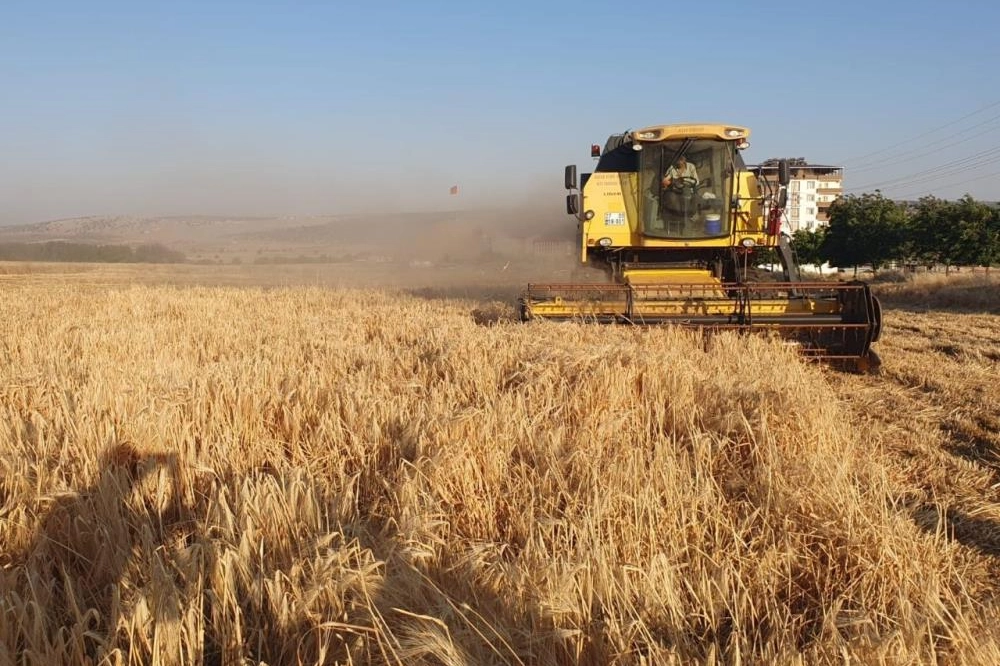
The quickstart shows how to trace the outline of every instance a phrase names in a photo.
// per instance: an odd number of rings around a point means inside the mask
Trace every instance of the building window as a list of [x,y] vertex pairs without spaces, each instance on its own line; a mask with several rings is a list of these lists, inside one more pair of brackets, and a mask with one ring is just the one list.
[[793,208],[790,212],[790,216],[793,220],[797,220],[799,217],[799,211],[797,208]]
[[807,194],[806,196],[806,200],[807,202],[811,202],[815,201],[815,197],[816,198],[814,194]]
[[814,216],[815,214],[815,208],[811,207],[807,207],[809,208],[806,208],[806,215],[810,216]]
[[806,189],[812,190],[815,189],[816,183],[815,181],[806,181]]
[[799,182],[797,181],[792,181],[790,184],[790,190],[793,192],[798,192],[799,190]]

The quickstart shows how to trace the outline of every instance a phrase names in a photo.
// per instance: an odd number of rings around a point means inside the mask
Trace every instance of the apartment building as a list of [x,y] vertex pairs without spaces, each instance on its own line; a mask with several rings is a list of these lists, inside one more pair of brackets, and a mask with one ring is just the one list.
[[[787,218],[792,232],[800,229],[813,230],[829,222],[829,207],[843,192],[843,167],[827,165],[810,164],[803,158],[789,158],[790,182],[788,188],[788,203],[786,209]],[[778,170],[778,159],[772,157],[759,165],[747,167],[776,186]]]

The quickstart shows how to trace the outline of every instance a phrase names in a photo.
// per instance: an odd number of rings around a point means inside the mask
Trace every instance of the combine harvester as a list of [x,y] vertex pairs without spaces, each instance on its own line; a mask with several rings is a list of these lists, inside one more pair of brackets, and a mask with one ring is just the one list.
[[[802,282],[788,236],[780,232],[789,181],[788,162],[779,162],[777,183],[772,183],[746,167],[740,152],[748,146],[749,130],[735,125],[680,124],[650,127],[609,137],[604,150],[592,145],[592,156],[599,158],[594,173],[583,175],[578,188],[576,165],[566,166],[567,212],[579,220],[581,261],[605,270],[606,283],[529,284],[518,304],[521,320],[548,319],[634,324],[675,324],[713,329],[776,333],[798,346],[804,355],[846,365],[863,372],[876,370],[880,361],[870,346],[880,337],[881,306],[865,282]],[[782,281],[754,280],[763,251],[777,254],[783,267]]]

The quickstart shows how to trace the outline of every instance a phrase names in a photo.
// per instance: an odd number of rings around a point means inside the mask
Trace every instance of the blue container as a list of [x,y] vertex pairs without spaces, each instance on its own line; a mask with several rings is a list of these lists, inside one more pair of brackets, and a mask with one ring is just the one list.
[[705,231],[707,235],[722,235],[722,230],[721,215],[717,214],[707,214],[705,220]]

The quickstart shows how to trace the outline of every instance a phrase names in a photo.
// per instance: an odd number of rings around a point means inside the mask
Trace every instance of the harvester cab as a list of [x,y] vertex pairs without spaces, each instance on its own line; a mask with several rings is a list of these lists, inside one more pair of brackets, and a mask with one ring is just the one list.
[[[603,149],[592,145],[592,156],[598,159],[594,171],[579,178],[575,164],[566,167],[567,213],[578,219],[580,262],[602,268],[608,280],[600,283],[530,284],[518,303],[522,320],[539,319],[583,320],[606,323],[651,324],[671,323],[688,326],[777,333],[797,344],[806,356],[840,360],[866,371],[879,363],[870,345],[879,338],[882,313],[867,283],[807,282],[801,281],[794,253],[782,226],[790,177],[788,163],[781,160],[775,180],[747,167],[740,152],[748,146],[750,131],[745,127],[705,124],[653,126],[610,136]],[[777,255],[784,270],[782,280],[761,279],[756,267],[765,255]]]

